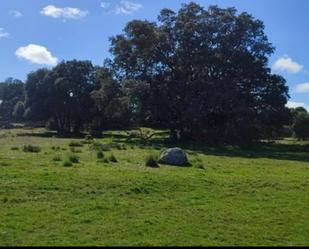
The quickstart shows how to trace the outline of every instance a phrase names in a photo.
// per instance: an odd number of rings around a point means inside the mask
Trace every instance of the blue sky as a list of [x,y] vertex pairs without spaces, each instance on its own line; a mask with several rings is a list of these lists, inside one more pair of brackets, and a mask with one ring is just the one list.
[[[25,80],[28,73],[41,67],[51,67],[61,60],[80,59],[88,59],[97,65],[102,65],[104,59],[109,56],[109,37],[120,33],[127,22],[133,19],[145,19],[155,21],[160,9],[167,7],[176,10],[184,3],[190,2],[185,0],[130,0],[126,1],[118,0],[0,0],[0,82],[9,77]],[[309,110],[309,7],[309,0],[195,0],[205,7],[214,3],[222,7],[235,7],[240,11],[246,11],[264,22],[267,36],[276,48],[274,55],[270,59],[269,65],[274,72],[283,75],[289,84],[291,98],[288,106],[304,106]]]

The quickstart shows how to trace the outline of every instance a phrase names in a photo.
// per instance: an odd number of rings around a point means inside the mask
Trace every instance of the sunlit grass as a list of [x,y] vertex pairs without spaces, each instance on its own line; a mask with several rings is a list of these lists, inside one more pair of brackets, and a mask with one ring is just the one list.
[[[68,139],[58,138],[45,134],[43,129],[30,130],[18,129],[0,132],[0,245],[100,245],[104,246],[131,245],[141,246],[158,245],[176,246],[221,245],[309,245],[309,239],[309,144],[285,139],[277,144],[264,144],[246,150],[233,146],[211,147],[201,144],[177,144],[186,149],[192,167],[179,167],[162,165],[158,168],[147,167],[145,163],[149,155],[158,155],[162,149],[174,145],[167,142],[159,136],[155,136],[146,144],[135,138],[128,139],[126,131],[106,133],[102,139],[94,139],[96,143],[108,145],[109,150],[103,152],[104,157],[98,156],[98,150],[92,148],[90,144],[84,144],[82,139]],[[26,153],[21,150],[24,144],[41,147],[40,153]],[[80,153],[72,155],[69,144],[83,144],[79,147]],[[71,156],[78,158],[78,162],[68,167],[63,166]],[[12,151],[12,147],[21,149]],[[116,158],[111,162],[112,155]]]

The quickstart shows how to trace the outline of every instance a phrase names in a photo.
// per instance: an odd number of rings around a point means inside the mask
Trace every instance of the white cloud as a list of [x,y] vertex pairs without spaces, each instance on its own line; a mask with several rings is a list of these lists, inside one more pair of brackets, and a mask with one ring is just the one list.
[[287,107],[291,108],[302,107],[303,107],[309,111],[309,105],[308,107],[305,103],[301,102],[296,102],[290,101],[287,103]]
[[296,92],[299,93],[309,93],[309,83],[301,83],[303,84],[298,84],[296,87]]
[[52,53],[48,51],[48,49],[42,46],[34,44],[30,44],[27,46],[18,48],[15,53],[18,58],[24,59],[31,62],[36,64],[54,66],[58,63],[58,59],[51,54]]
[[108,2],[101,2],[100,6],[104,9],[108,9],[109,8],[111,4]]
[[44,7],[40,13],[43,15],[54,18],[62,18],[63,20],[70,19],[79,19],[84,17],[88,15],[88,11],[84,11],[77,8],[65,7],[67,8],[59,8],[52,5],[47,5],[49,6]]
[[140,4],[127,1],[121,1],[119,5],[116,6],[115,13],[117,14],[121,14],[128,15],[132,14],[142,8],[143,6]]
[[9,36],[9,34],[5,29],[0,27],[0,39],[3,38],[5,38]]
[[296,73],[300,72],[303,68],[303,66],[294,61],[289,57],[287,56],[286,56],[279,58],[275,63],[274,62],[273,69],[281,71],[286,71],[290,73]]
[[11,15],[16,18],[24,17],[23,16],[23,15],[20,11],[14,10],[13,10],[9,12],[10,14]]

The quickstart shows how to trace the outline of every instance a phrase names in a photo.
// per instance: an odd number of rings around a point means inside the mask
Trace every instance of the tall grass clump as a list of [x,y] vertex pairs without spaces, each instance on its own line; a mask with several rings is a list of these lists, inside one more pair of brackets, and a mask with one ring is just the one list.
[[109,161],[114,163],[118,162],[117,158],[112,154],[109,156]]
[[39,153],[41,150],[42,149],[38,146],[29,145],[25,145],[23,146],[23,150],[24,152],[35,153]]
[[104,157],[104,153],[102,151],[98,151],[97,154],[97,158],[99,159],[103,159]]
[[159,167],[156,157],[153,155],[148,155],[145,160],[145,165],[148,167],[154,168],[158,168]]
[[53,161],[57,162],[62,161],[61,156],[57,155],[56,154],[53,158]]
[[65,167],[72,167],[73,165],[73,163],[71,161],[67,160],[63,163],[64,168]]
[[79,163],[80,161],[79,157],[75,155],[69,155],[69,158],[68,158],[71,163]]
[[71,141],[69,144],[70,147],[83,147],[83,144],[80,142],[75,141]]

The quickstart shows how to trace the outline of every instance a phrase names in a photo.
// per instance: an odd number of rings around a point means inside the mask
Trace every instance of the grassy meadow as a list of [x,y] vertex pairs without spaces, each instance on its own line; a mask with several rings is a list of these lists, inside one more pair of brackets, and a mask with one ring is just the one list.
[[150,155],[158,156],[162,149],[173,146],[164,140],[164,133],[159,133],[146,143],[135,137],[129,137],[125,131],[106,132],[102,138],[89,142],[83,138],[69,139],[56,138],[54,134],[43,129],[13,129],[0,131],[0,245],[33,246],[41,245],[154,246],[176,246],[281,245],[309,245],[309,143],[286,140],[244,149],[232,146],[210,147],[200,144],[176,144],[188,153],[191,167],[180,167],[161,165],[157,168],[145,167],[145,158]]

